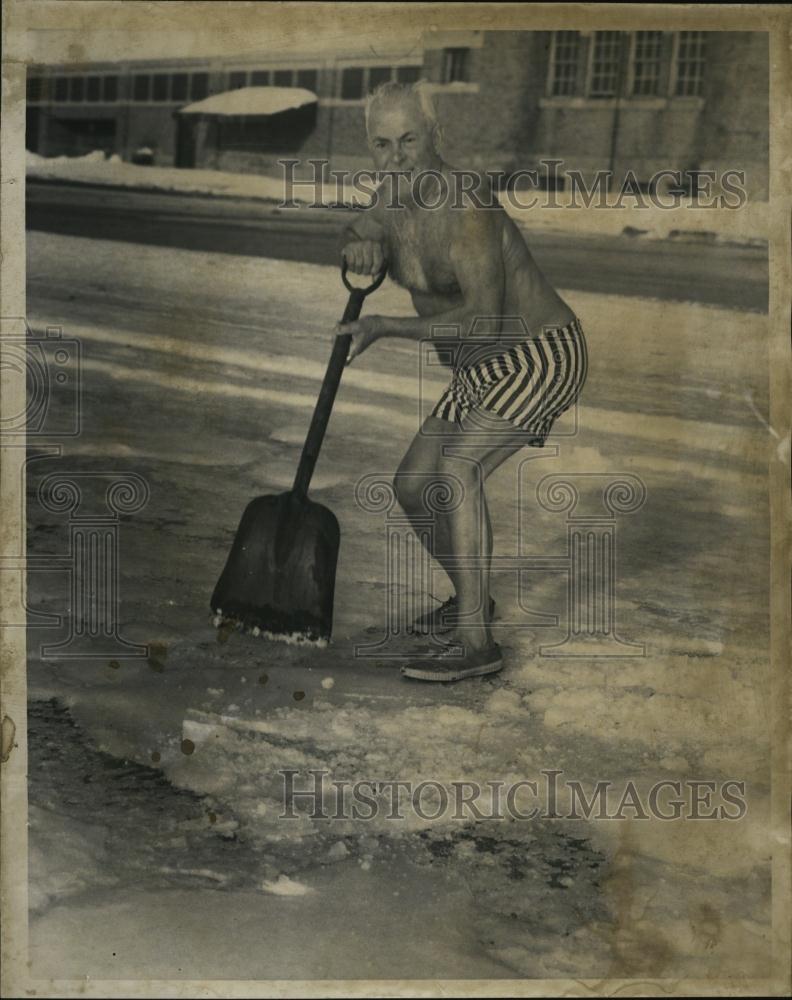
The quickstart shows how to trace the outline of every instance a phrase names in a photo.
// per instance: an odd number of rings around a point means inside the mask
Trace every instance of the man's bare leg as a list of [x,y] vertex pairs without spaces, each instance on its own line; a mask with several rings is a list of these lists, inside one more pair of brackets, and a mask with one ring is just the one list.
[[[452,568],[452,581],[456,590],[458,624],[453,633],[450,642],[463,640],[467,649],[481,649],[491,644],[486,613],[489,603],[489,568],[491,557],[491,542],[487,530],[487,506],[483,490],[483,473],[480,463],[466,452],[460,455],[450,448],[442,458],[439,472],[452,474],[462,481],[464,490],[464,501],[455,509],[445,515],[451,548],[449,564]],[[471,565],[454,565],[454,557],[464,558]]]
[[456,495],[458,486],[450,477],[443,478],[439,470],[444,445],[454,437],[456,432],[455,425],[429,416],[411,444],[397,471],[394,482],[397,498],[422,542],[427,542],[426,534],[419,530],[422,520],[430,513],[433,517],[433,530],[429,537],[430,545],[425,546],[430,555],[437,560],[446,572],[454,585],[454,568],[448,561],[452,551],[451,527],[448,518],[434,506],[427,505],[427,498],[434,484]]
[[[490,597],[489,584],[493,538],[491,520],[483,486],[484,482],[491,473],[526,443],[526,435],[499,418],[486,414],[483,418],[491,433],[482,433],[482,416],[475,414],[460,427],[432,417],[428,418],[404,458],[396,477],[397,495],[408,516],[426,516],[425,491],[433,481],[463,488],[463,500],[459,508],[446,513],[434,511],[435,528],[430,554],[439,561],[449,576],[457,596],[457,612],[462,622],[450,641],[464,643],[473,648],[480,648],[492,643],[489,616]],[[455,555],[473,558],[474,566],[460,567],[455,561]]]
[[470,650],[482,649],[494,643],[488,613],[490,598],[490,577],[493,542],[492,522],[483,484],[491,473],[526,444],[526,435],[499,418],[474,413],[462,423],[456,441],[445,448],[441,466],[442,472],[458,477],[464,484],[465,502],[447,515],[451,547],[450,566],[456,555],[471,563],[470,567],[458,566],[452,579],[456,589],[459,624],[444,641],[464,645]]

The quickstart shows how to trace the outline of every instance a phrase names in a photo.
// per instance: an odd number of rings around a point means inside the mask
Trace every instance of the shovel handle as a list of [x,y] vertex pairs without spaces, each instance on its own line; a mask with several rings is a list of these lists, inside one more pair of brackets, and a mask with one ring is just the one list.
[[[301,456],[293,486],[293,493],[302,499],[306,496],[319,454],[349,350],[351,335],[345,334],[336,337]],[[342,264],[342,280],[350,295],[340,323],[347,323],[358,320],[365,298],[379,287],[385,278],[387,267],[383,267],[369,287],[361,288],[353,286],[347,278],[347,264],[345,259]]]

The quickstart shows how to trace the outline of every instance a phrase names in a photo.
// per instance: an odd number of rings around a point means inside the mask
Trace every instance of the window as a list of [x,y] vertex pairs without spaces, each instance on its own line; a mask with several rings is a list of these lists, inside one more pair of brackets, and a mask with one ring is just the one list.
[[171,76],[171,99],[174,101],[184,101],[187,99],[188,87],[188,75],[185,73],[176,73]]
[[150,100],[150,91],[151,79],[149,75],[137,75],[134,77],[133,90],[133,97],[135,101],[144,102]]
[[102,99],[106,102],[114,102],[117,100],[118,84],[118,76],[104,76],[102,83]]
[[190,81],[190,99],[194,101],[200,100],[208,96],[208,85],[209,81],[208,77],[208,73],[202,72],[191,74]]
[[70,102],[81,102],[84,100],[85,82],[84,78],[80,76],[74,76],[70,78],[69,87],[69,98]]
[[246,71],[234,71],[229,74],[229,90],[245,88],[247,85],[247,77],[248,75]]
[[90,102],[98,102],[101,98],[101,78],[97,76],[89,76],[86,81],[86,99]]
[[553,35],[553,41],[550,92],[552,96],[569,96],[577,93],[577,86],[580,43],[580,33],[575,31],[555,31]]
[[42,78],[38,77],[28,77],[26,84],[26,97],[28,102],[36,102],[42,100],[43,95]]
[[661,57],[662,47],[662,31],[639,31],[635,33],[634,41],[632,75],[632,96],[638,96],[657,95],[659,86]]
[[705,33],[700,31],[684,31],[679,33],[676,62],[676,71],[675,94],[679,96],[701,96],[703,88],[705,41]]
[[363,69],[359,67],[349,67],[342,70],[341,87],[341,98],[345,100],[353,100],[363,98]]
[[269,70],[258,70],[251,73],[251,86],[266,86],[270,85],[271,74]]
[[317,90],[318,74],[317,69],[303,69],[297,71],[296,78],[296,86],[314,92]]
[[402,66],[396,68],[396,80],[401,83],[407,84],[416,82],[419,80],[422,67],[416,66]]
[[292,70],[274,70],[274,85],[280,87],[288,87],[292,86],[293,72]]
[[589,96],[595,98],[610,98],[616,96],[620,72],[621,33],[614,31],[596,31],[594,35],[591,66],[591,74],[589,90]]
[[168,100],[169,92],[169,74],[155,74],[153,78],[153,100],[157,102],[164,102]]
[[68,100],[68,77],[55,77],[55,101],[64,101]]
[[370,67],[368,77],[368,92],[371,92],[383,83],[391,80],[392,76],[392,71],[391,67]]
[[444,49],[444,69],[443,78],[446,83],[456,82],[467,82],[469,79],[469,49],[463,48]]

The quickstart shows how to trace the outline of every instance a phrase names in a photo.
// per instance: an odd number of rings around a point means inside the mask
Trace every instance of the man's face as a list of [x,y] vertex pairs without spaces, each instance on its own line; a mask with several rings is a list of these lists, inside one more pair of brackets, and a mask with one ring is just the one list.
[[413,171],[434,169],[440,164],[435,141],[435,130],[425,120],[419,107],[412,101],[401,101],[374,106],[369,122],[369,144],[377,171],[408,171],[412,177]]

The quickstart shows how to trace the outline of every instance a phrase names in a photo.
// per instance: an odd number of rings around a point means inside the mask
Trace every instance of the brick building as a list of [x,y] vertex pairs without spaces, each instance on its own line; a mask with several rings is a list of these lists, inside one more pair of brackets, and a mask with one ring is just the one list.
[[[386,79],[430,81],[444,132],[444,153],[452,164],[510,171],[533,168],[542,159],[558,159],[589,177],[601,169],[612,169],[618,178],[629,168],[644,182],[659,170],[745,169],[747,190],[754,198],[767,196],[769,113],[768,35],[760,32],[638,31],[496,31],[444,32],[426,32],[420,50],[369,55],[351,50],[330,56],[266,54],[198,59],[31,67],[28,79],[27,146],[44,155],[74,155],[98,148],[129,159],[142,147],[152,150],[154,163],[248,171],[273,171],[279,156],[328,158],[335,169],[368,166],[362,108],[366,93]],[[301,117],[219,123],[207,121],[198,147],[179,110],[208,96],[247,86],[300,87],[316,95],[315,107]]]

